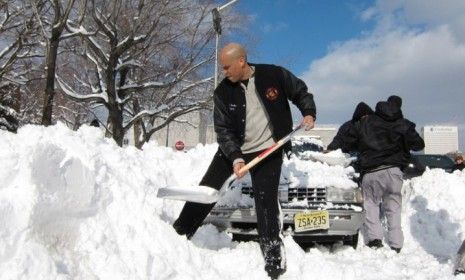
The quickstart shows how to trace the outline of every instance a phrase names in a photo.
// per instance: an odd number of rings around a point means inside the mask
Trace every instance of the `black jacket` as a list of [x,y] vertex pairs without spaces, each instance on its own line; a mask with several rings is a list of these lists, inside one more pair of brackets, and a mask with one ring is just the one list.
[[361,171],[365,173],[375,170],[383,166],[396,166],[403,169],[408,163],[408,153],[410,150],[417,151],[424,149],[424,142],[415,129],[415,124],[403,118],[400,109],[396,106],[387,102],[378,102],[375,113],[366,117],[357,122],[353,125],[344,141],[344,145],[348,147],[353,147],[360,152],[359,156]]
[[351,128],[353,124],[360,120],[363,116],[370,115],[374,113],[372,109],[364,102],[360,102],[356,107],[351,120],[346,122],[339,128],[337,133],[330,144],[328,145],[327,149],[332,150],[343,149],[343,152],[356,152],[352,149],[348,149],[350,148],[344,146],[344,139]]
[[352,149],[348,149],[346,144],[344,146],[344,141],[347,136],[353,125],[353,124],[352,120],[350,120],[342,124],[338,130],[336,135],[328,146],[327,149],[329,150],[333,150],[342,149],[344,153],[345,152],[349,152],[353,150]]
[[465,167],[465,163],[460,163],[462,164],[455,164],[452,170],[453,171],[458,170],[462,171]]
[[[255,67],[255,85],[260,98],[270,119],[271,126],[274,140],[277,141],[292,131],[292,117],[288,100],[292,101],[301,112],[303,116],[310,115],[316,117],[316,109],[312,94],[308,93],[307,87],[303,81],[299,79],[287,70],[279,66],[262,64],[249,64]],[[227,79],[224,79],[215,90],[214,97],[214,125],[218,143],[221,149],[226,156],[232,160],[242,157],[241,147],[244,141],[246,108],[245,93],[239,82],[233,83]],[[286,145],[286,149],[290,149],[290,145]]]

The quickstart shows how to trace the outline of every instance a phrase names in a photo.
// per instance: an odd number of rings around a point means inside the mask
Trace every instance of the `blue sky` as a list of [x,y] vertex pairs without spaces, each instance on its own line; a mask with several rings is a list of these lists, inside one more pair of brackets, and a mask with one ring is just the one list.
[[[309,62],[326,54],[328,49],[336,42],[346,40],[359,35],[366,29],[371,28],[373,24],[369,22],[362,22],[357,15],[373,1],[364,1],[310,0],[278,0],[274,1],[266,0],[240,0],[234,4],[241,13],[251,15],[250,29],[257,40],[258,44],[254,45],[249,56],[250,61],[278,64],[286,67],[297,75],[301,74],[309,67]],[[236,40],[241,41],[241,37]]]
[[417,125],[418,132],[425,125],[451,125],[459,127],[459,150],[465,150],[465,51],[465,0],[378,0],[374,1],[298,0],[238,0],[231,8],[250,18],[250,23],[241,36],[231,34],[234,39],[249,47],[249,61],[259,63],[271,63],[284,66],[304,80],[315,97],[317,108],[317,124],[340,124],[350,118],[357,103],[363,101],[373,107],[393,93],[403,97],[403,114]]

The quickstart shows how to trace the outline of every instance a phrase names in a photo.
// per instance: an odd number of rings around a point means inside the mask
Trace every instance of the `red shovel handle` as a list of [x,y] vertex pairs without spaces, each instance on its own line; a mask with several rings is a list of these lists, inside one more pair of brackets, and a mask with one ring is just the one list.
[[244,173],[251,169],[254,166],[264,159],[272,153],[281,147],[290,140],[293,135],[299,130],[301,129],[301,125],[297,126],[294,130],[274,144],[265,150],[247,164],[241,168],[239,172]]

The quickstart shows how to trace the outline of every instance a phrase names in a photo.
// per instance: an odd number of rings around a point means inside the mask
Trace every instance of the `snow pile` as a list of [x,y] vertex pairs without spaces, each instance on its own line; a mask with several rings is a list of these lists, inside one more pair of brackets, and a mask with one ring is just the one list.
[[304,154],[310,159],[325,163],[331,166],[342,166],[346,167],[356,158],[350,158],[348,154],[343,153],[340,149],[326,153],[315,152],[309,151]]
[[404,226],[409,226],[412,236],[427,252],[435,256],[440,261],[445,261],[454,257],[457,250],[457,244],[460,244],[465,237],[465,171],[457,171],[453,174],[449,174],[440,169],[429,170],[420,178],[415,178],[411,180],[410,185],[405,189],[411,189],[410,202],[408,206],[409,217]]
[[[356,188],[357,184],[350,179],[355,176],[353,167],[346,167],[339,165],[334,165],[334,166],[323,163],[319,161],[303,160],[292,156],[290,160],[285,159],[282,170],[282,180],[283,180],[290,184],[290,187],[295,187],[299,186],[304,187],[306,186],[311,188],[318,187],[326,187],[331,186],[344,189]],[[315,154],[324,155],[323,153],[315,152],[311,152]]]
[[324,146],[322,141],[319,139],[310,135],[297,135],[292,137],[292,142],[296,144],[294,145],[304,146],[307,144],[311,144],[315,146],[316,147],[320,147],[322,148]]
[[[217,145],[199,146],[185,153],[148,143],[142,152],[132,147],[119,148],[96,128],[85,126],[75,133],[60,124],[49,128],[29,126],[20,129],[17,135],[0,131],[0,279],[267,279],[258,243],[235,243],[225,232],[219,232],[211,225],[203,226],[191,241],[177,235],[171,226],[184,203],[174,201],[166,201],[156,198],[157,188],[175,185],[197,185],[216,151]],[[406,243],[400,255],[386,248],[374,251],[362,245],[355,250],[347,246],[337,245],[332,248],[317,247],[305,252],[289,237],[284,238],[289,269],[282,279],[452,279],[452,265],[454,256],[463,238],[465,213],[464,209],[465,173],[448,174],[438,170],[430,170],[422,176],[405,183],[406,190],[403,221]],[[347,179],[347,168],[330,167],[321,163],[313,163],[306,169],[303,161],[292,160],[284,163],[291,166],[282,177],[302,179],[298,172],[307,172],[314,184],[335,178],[334,184],[344,185]],[[454,279],[465,279],[461,276]]]

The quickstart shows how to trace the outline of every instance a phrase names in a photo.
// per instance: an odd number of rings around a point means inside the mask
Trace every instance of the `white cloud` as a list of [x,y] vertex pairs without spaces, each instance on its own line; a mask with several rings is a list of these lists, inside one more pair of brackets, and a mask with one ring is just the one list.
[[454,33],[455,36],[463,42],[465,41],[465,18],[464,14],[465,8],[465,1],[461,0],[446,0],[442,1],[432,0],[378,0],[374,7],[370,7],[361,13],[360,18],[365,21],[375,18],[378,22],[378,29],[394,28],[395,29],[402,25],[409,26],[424,26],[429,29],[444,25],[448,25],[450,30]]
[[272,33],[284,31],[288,29],[289,27],[290,26],[286,23],[282,22],[279,22],[275,23],[268,23],[264,24],[261,28],[264,33]]
[[360,15],[363,20],[376,19],[377,26],[365,37],[352,39],[334,46],[326,56],[313,62],[307,71],[301,76],[315,94],[318,111],[318,119],[323,123],[337,123],[349,119],[356,104],[363,100],[373,106],[380,100],[384,100],[393,93],[400,95],[404,100],[403,110],[406,117],[419,124],[454,124],[461,127],[461,147],[464,148],[465,140],[465,132],[463,128],[465,124],[465,23],[465,1],[413,1],[398,0],[394,1],[379,1]]

